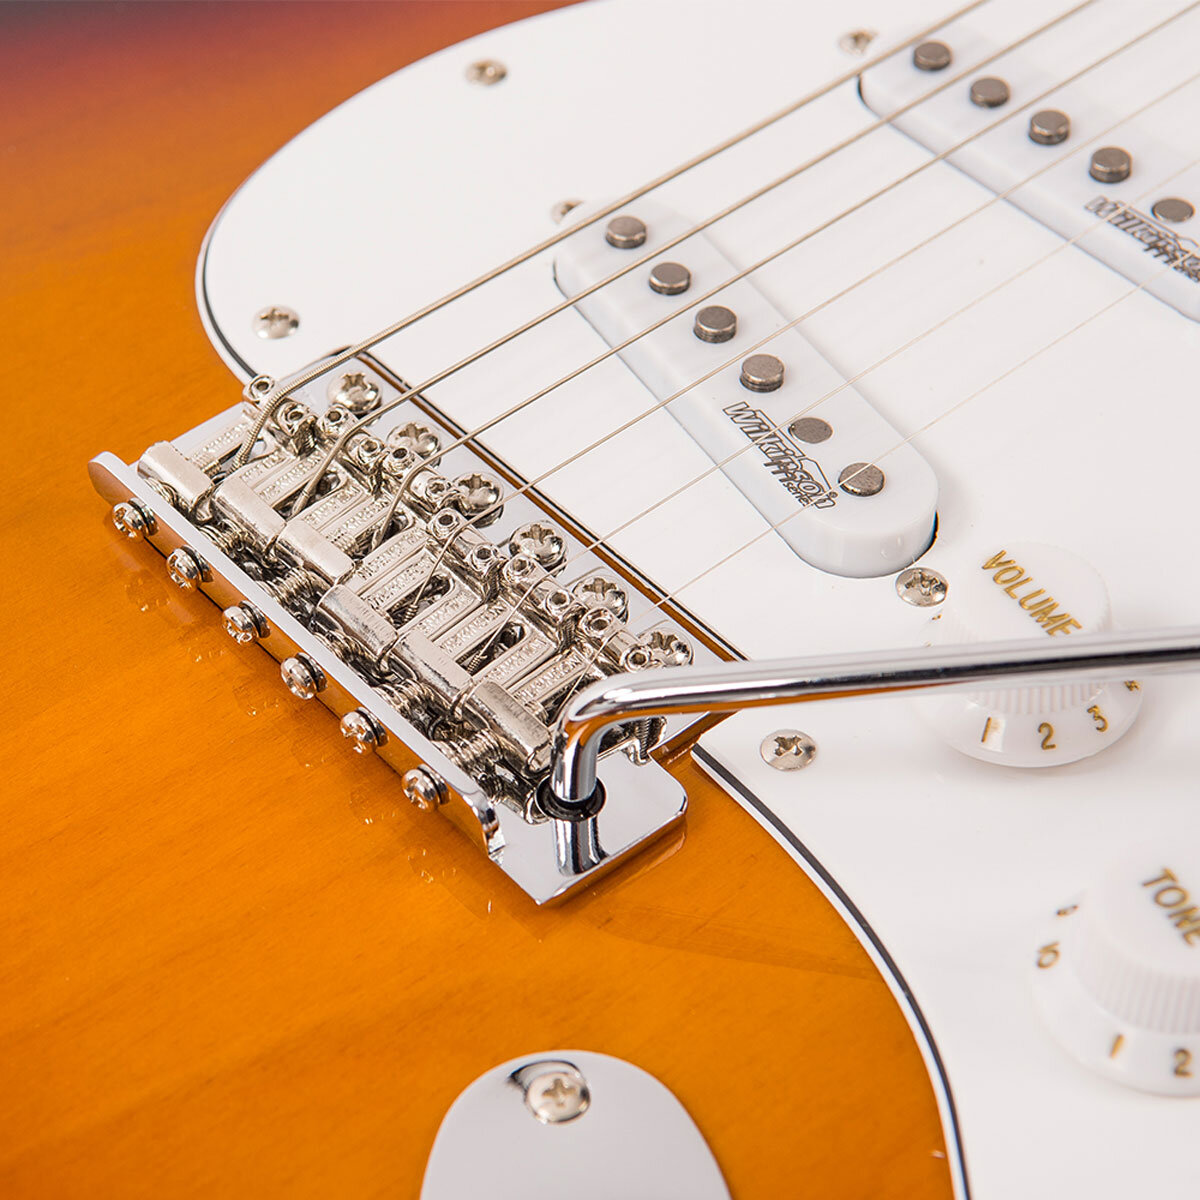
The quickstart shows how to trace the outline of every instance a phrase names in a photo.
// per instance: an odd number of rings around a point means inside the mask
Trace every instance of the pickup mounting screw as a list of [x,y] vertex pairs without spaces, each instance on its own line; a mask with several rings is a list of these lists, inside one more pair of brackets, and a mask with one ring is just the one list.
[[287,306],[271,305],[258,311],[253,319],[254,330],[260,338],[273,340],[287,337],[295,332],[300,323],[298,314]]
[[379,385],[363,372],[349,372],[331,382],[328,389],[328,397],[333,404],[359,415],[369,412],[379,405],[381,398],[381,391]]
[[318,693],[324,690],[326,683],[325,672],[303,653],[281,661],[280,668],[281,678],[290,691],[299,698],[305,700],[313,699]]
[[507,68],[500,61],[489,59],[472,62],[467,68],[465,74],[469,82],[485,86],[493,86],[507,77]]
[[438,775],[424,766],[407,771],[402,779],[402,785],[405,796],[412,804],[422,811],[433,811],[446,801],[446,785]]
[[211,578],[207,565],[202,558],[186,546],[174,550],[166,561],[170,580],[183,590],[190,590]]
[[838,482],[842,490],[853,496],[866,497],[876,495],[883,489],[886,480],[883,471],[873,464],[857,462],[848,465],[839,473]]
[[516,530],[510,539],[509,548],[513,555],[526,555],[534,559],[543,569],[551,570],[562,563],[566,552],[565,540],[552,525],[542,522],[533,522]]
[[115,504],[111,512],[111,519],[116,529],[130,539],[134,539],[140,536],[151,536],[156,530],[156,521],[151,511],[135,499]]
[[1091,157],[1089,173],[1092,178],[1101,183],[1120,183],[1129,177],[1132,167],[1132,159],[1127,151],[1118,147],[1105,147],[1096,150]]
[[572,210],[581,205],[583,201],[578,199],[570,198],[557,202],[551,209],[550,215],[556,224],[561,223]]
[[606,226],[605,239],[612,246],[619,249],[634,249],[644,244],[647,236],[647,225],[637,217],[626,215],[620,215],[611,219]]
[[939,41],[929,41],[920,44],[914,49],[912,59],[914,66],[923,71],[934,72],[946,69],[952,62],[952,52],[946,44]]
[[948,592],[948,583],[945,577],[938,572],[926,567],[913,566],[903,571],[897,576],[895,585],[897,593],[906,603],[919,607],[929,607],[939,605],[945,600]]
[[371,753],[386,742],[387,738],[386,730],[372,715],[361,709],[357,709],[346,714],[340,719],[339,727],[343,736],[352,741],[355,752],[361,754]]
[[861,56],[865,54],[871,42],[878,36],[874,30],[859,29],[844,34],[839,40],[838,44],[840,49],[847,53],[857,56]]
[[802,769],[812,764],[817,752],[816,742],[807,734],[795,729],[780,729],[767,736],[761,743],[760,753],[764,761],[776,770],[789,771]]
[[1054,145],[1065,141],[1070,131],[1070,120],[1066,114],[1058,110],[1037,111],[1030,120],[1028,135],[1033,142],[1043,145]]
[[225,609],[222,613],[225,631],[238,644],[247,644],[267,636],[270,629],[265,618],[254,606],[247,602],[243,602]]
[[583,1115],[590,1105],[590,1091],[580,1071],[568,1062],[541,1062],[531,1064],[514,1073],[513,1078],[523,1090],[526,1108],[542,1124],[555,1124],[569,1122]]

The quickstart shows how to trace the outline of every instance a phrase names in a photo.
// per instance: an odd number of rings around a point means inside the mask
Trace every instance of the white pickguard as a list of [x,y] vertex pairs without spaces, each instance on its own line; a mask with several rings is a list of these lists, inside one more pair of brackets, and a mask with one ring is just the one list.
[[[852,27],[879,30],[871,54],[936,21],[946,4],[863,0],[850,9],[812,3],[644,3],[614,0],[573,8],[496,31],[421,62],[361,93],[282,149],[232,199],[215,224],[198,271],[201,307],[218,348],[238,373],[281,375],[393,321],[554,231],[549,209],[567,197],[603,203],[855,66],[837,42]],[[895,963],[933,1034],[924,1044],[942,1099],[949,1143],[966,1151],[960,1190],[980,1200],[1197,1194],[1200,1103],[1123,1090],[1078,1068],[1039,1026],[1028,990],[1029,959],[1047,918],[1134,838],[1167,846],[1200,839],[1196,743],[1200,690],[1184,680],[1150,685],[1135,728],[1103,755],[1050,771],[1022,772],[970,760],[945,747],[898,702],[857,701],[733,718],[702,739],[703,756],[779,836],[788,830],[823,870],[804,863],[840,905],[847,896]],[[1050,542],[1081,554],[1105,575],[1118,624],[1145,628],[1196,622],[1200,564],[1193,529],[1200,413],[1194,394],[1200,327],[1118,274],[945,163],[936,163],[757,274],[756,283],[783,313],[798,317],[928,238],[933,241],[802,322],[804,335],[868,400],[933,465],[941,489],[934,561],[979,538]],[[588,527],[604,534],[699,475],[705,479],[612,539],[616,549],[668,590],[731,557],[682,592],[681,601],[746,656],[761,657],[913,645],[929,614],[898,601],[891,578],[855,579],[820,573],[799,560],[672,419],[660,411],[540,486]],[[747,264],[925,163],[931,154],[897,131],[881,127],[709,232],[731,261]],[[662,190],[663,202],[697,220],[876,121],[851,82]],[[486,441],[528,478],[540,474],[654,402],[626,366],[612,359],[489,433]],[[392,339],[379,356],[415,383],[559,300],[550,252]],[[605,349],[581,315],[571,310],[429,391],[431,400],[470,427]],[[1047,81],[1184,7],[1182,0],[1100,1],[1087,10],[1085,42],[1065,67],[1048,39],[1033,57]],[[994,0],[969,18],[993,45],[1005,45],[1068,8],[1061,0]],[[795,775],[771,771],[757,753],[762,736],[785,723],[805,728],[821,746],[817,764]],[[251,318],[265,304],[288,304],[302,317],[295,337],[260,341]],[[1072,93],[1075,132],[1086,138],[1115,119],[1085,88]],[[485,56],[505,63],[509,77],[493,88],[467,84],[464,67]],[[956,410],[959,402],[1059,337],[1057,344]],[[1122,195],[1137,203],[1156,180],[1134,174]],[[1200,158],[1200,135],[1186,122],[1179,148]]]

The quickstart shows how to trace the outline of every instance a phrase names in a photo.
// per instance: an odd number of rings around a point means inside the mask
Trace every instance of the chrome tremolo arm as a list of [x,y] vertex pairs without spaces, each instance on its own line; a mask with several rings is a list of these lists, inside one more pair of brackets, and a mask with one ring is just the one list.
[[843,696],[864,696],[934,688],[951,689],[1007,685],[1038,686],[1070,681],[1100,680],[1200,669],[1200,625],[1173,629],[1071,637],[1066,639],[1005,642],[936,649],[918,648],[891,652],[730,663],[719,668],[678,668],[615,676],[584,689],[564,707],[557,726],[551,781],[554,793],[563,804],[585,804],[595,793],[597,756],[604,731],[616,723],[644,717],[723,712]]

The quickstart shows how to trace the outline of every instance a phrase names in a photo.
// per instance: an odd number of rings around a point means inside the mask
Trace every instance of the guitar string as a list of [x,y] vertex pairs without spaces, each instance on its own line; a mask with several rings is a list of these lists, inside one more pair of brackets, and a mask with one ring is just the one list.
[[261,412],[234,458],[235,467],[243,464],[270,417],[288,395],[385,340],[555,246],[576,230],[599,221],[793,114],[852,80],[863,71],[885,62],[888,58],[923,41],[934,33],[985,4],[988,0],[973,0],[927,28],[837,77],[833,80],[645,183],[576,224],[563,229],[361,341],[279,383],[261,374],[247,384],[247,398],[258,402]]
[[[399,396],[350,424],[337,436],[290,510],[290,516],[297,516],[312,499],[324,475],[348,439],[416,395],[422,393],[552,318],[687,239],[708,228],[893,121],[900,116],[965,79],[985,66],[1094,4],[1098,0],[1083,0],[1078,4],[965,70],[943,81],[928,92],[884,117],[870,123],[852,135],[738,200],[649,252],[632,260],[623,267],[590,285],[575,296],[567,298],[418,384],[402,392]],[[446,450],[465,444],[480,433],[519,410],[519,406],[467,433]],[[1160,26],[1178,18],[1183,13],[1176,13]],[[262,427],[257,417],[251,431]],[[578,231],[572,226],[565,235]]]
[[[1106,224],[1105,218],[1097,218],[1071,237],[1060,242],[1048,252],[985,291],[920,333],[814,400],[796,413],[769,427],[767,434],[780,431],[842,391],[853,386],[870,373],[900,356],[938,330],[944,327],[989,298],[998,294],[1010,285]],[[601,536],[584,545],[558,568],[561,574],[572,564],[673,500],[694,486],[721,470],[731,461],[747,451],[757,448],[755,443],[747,441],[746,445],[719,461],[712,464],[699,474],[681,485],[671,492]],[[1139,109],[1121,118],[1117,125],[1129,120],[1200,78],[1200,71],[1182,83],[1175,86]],[[807,510],[801,506],[733,552],[710,569],[715,569],[794,516]],[[1138,201],[1161,188],[1200,163],[1199,156],[1137,196]],[[954,224],[959,225],[1047,170],[1048,166],[972,211]],[[964,402],[963,400],[906,439],[893,445],[876,457],[875,462],[893,453],[918,433],[930,428],[945,416],[949,415]],[[661,608],[685,589],[707,574],[707,570],[651,604],[651,608]],[[797,325],[811,314],[805,314],[770,334],[759,342],[758,346],[764,345]],[[897,261],[928,245],[946,231],[942,230],[879,269],[886,270]],[[509,619],[516,614],[532,592],[531,587],[517,600],[510,604]],[[706,378],[734,364],[748,352],[744,350],[708,374]],[[815,311],[857,287],[857,282],[809,312]],[[872,464],[865,464],[863,468],[846,477],[843,482],[850,483]],[[1083,146],[1106,135],[1110,130],[1105,129],[1090,139]],[[979,391],[985,391],[1006,376],[1002,374]],[[603,651],[604,645],[602,642],[591,659],[592,664]],[[494,635],[483,647],[488,647],[498,634]],[[564,699],[569,698],[575,689],[571,690]],[[661,403],[670,403],[674,396]],[[1050,166],[1057,165],[1064,160],[1060,160]]]
[[[693,308],[742,279],[748,277],[768,263],[795,248],[813,236],[825,230],[842,218],[863,207],[937,162],[988,132],[1009,121],[1022,112],[1040,102],[1047,96],[1103,65],[1140,41],[1158,31],[1161,27],[1195,7],[1195,2],[1186,9],[1091,63],[1051,88],[1046,90],[942,152],[908,173],[867,197],[828,221],[807,232],[783,247],[734,275],[683,306],[674,310],[644,329],[606,350],[589,362],[522,401],[478,426],[473,431],[458,438],[440,452],[447,453],[466,443],[584,372]],[[776,330],[749,348],[744,348],[732,359],[697,379],[664,400],[660,401],[604,436],[508,494],[507,500],[525,492],[557,471],[603,444],[646,417],[663,408],[715,374],[731,365],[739,359],[760,348],[774,337],[790,329],[855,288],[880,274],[908,255],[918,250],[959,225],[975,213],[968,213],[891,261],[882,265],[844,290]],[[1064,160],[1059,157],[998,196],[994,196],[980,206],[979,211],[1028,183]],[[444,561],[449,548],[448,544],[442,547],[421,586],[415,602],[419,603],[424,590]],[[469,519],[462,528],[472,528],[504,502],[499,501]],[[1176,90],[1186,85],[1186,81],[1153,100],[1148,104],[1121,119],[1128,120],[1137,115],[1147,107],[1159,102]],[[1118,122],[1080,145],[1086,146],[1103,136],[1122,122]],[[405,483],[422,468],[420,462],[413,467],[405,478]],[[753,449],[752,443],[748,443],[743,449]],[[1071,149],[1076,153],[1080,143]],[[647,513],[641,513],[631,523]],[[652,511],[657,505],[653,505],[646,512]],[[790,419],[798,419],[801,413]],[[828,397],[822,397],[818,404]],[[665,503],[669,496],[659,503]],[[617,530],[607,536],[614,536]]]

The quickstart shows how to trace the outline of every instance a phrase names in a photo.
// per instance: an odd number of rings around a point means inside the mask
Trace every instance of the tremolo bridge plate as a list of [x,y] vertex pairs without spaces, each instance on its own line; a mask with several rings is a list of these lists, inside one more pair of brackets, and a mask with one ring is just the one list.
[[[538,904],[554,900],[604,871],[681,820],[687,803],[682,787],[647,752],[685,726],[646,721],[618,729],[599,769],[605,802],[595,814],[571,821],[547,814],[538,796],[549,769],[552,730],[561,703],[588,683],[625,671],[691,661],[692,645],[651,601],[521,491],[504,496],[494,469],[410,399],[341,443],[339,434],[358,416],[397,401],[399,390],[372,364],[349,364],[332,373],[328,398],[322,380],[287,397],[241,467],[232,462],[256,412],[243,403],[174,440],[151,447],[135,465],[103,453],[89,465],[92,481],[130,537],[140,534],[168,559],[175,582],[196,587],[226,611],[231,635],[257,644],[312,686],[291,689],[317,698],[342,721],[343,733],[402,772],[423,764],[419,778],[406,777],[405,791],[424,807],[438,807]],[[357,411],[338,399],[339,382],[367,379]],[[312,499],[297,511],[297,500],[316,477]],[[331,448],[336,450],[331,469],[320,469]]]

